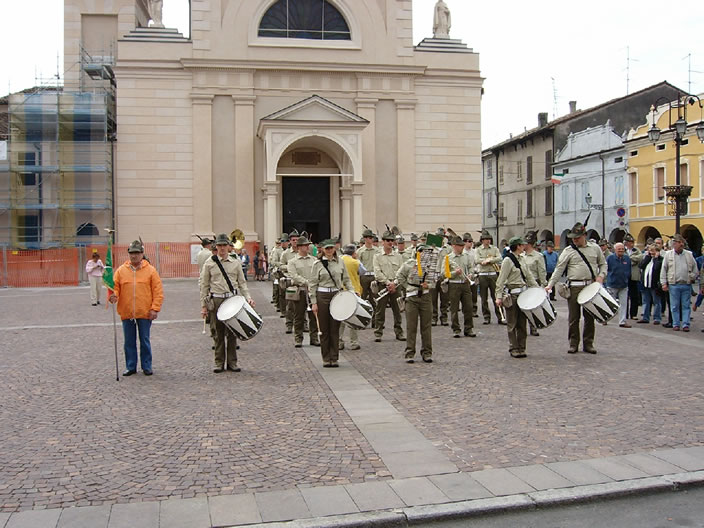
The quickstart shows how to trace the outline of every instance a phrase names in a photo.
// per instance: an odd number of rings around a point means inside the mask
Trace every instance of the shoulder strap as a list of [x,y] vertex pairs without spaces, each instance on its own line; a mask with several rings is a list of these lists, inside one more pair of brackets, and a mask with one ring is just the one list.
[[587,265],[591,275],[592,279],[592,280],[596,280],[596,278],[593,270],[590,264],[585,256],[573,242],[570,245],[580,256],[585,263]]
[[335,287],[337,287],[337,283],[331,273],[328,266],[329,266],[329,260],[325,259],[321,259],[321,262],[331,279],[335,285]]
[[227,273],[226,273],[222,264],[217,255],[213,255],[212,260],[216,263],[224,277],[226,281],[231,292],[234,293],[234,288]]
[[512,253],[514,252],[509,252],[507,256],[512,261],[516,268],[518,268],[524,282],[525,283],[527,282],[526,279],[525,275],[516,256]]

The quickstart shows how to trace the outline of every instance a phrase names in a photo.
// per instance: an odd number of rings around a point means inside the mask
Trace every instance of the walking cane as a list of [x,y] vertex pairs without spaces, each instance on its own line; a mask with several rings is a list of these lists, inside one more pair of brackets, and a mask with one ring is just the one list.
[[114,340],[115,361],[116,369],[116,381],[119,381],[119,367],[118,363],[117,340],[116,318],[115,313],[115,306],[113,303],[112,316],[113,320]]

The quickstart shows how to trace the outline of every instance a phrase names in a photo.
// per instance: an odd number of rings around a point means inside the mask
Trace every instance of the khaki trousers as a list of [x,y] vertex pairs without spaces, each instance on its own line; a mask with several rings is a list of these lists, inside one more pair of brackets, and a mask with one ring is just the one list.
[[339,334],[340,322],[332,318],[329,308],[330,303],[336,292],[319,292],[317,294],[318,320],[322,334],[320,337],[321,351],[322,358],[324,363],[338,362],[339,358]]
[[424,358],[432,357],[432,300],[430,292],[422,295],[418,295],[406,298],[405,306],[406,320],[406,339],[405,358],[410,359],[414,357],[416,353],[416,338],[419,321],[420,323],[421,345],[421,356]]
[[[445,278],[437,280],[435,287],[431,289],[432,303],[432,320],[435,324],[440,319],[441,324],[446,324],[449,307],[449,290],[447,293],[443,293],[440,285]],[[438,308],[438,303],[439,305],[439,311]]]
[[513,301],[511,306],[505,309],[506,313],[508,338],[509,338],[509,352],[512,354],[521,353],[525,353],[527,337],[526,327],[527,319],[525,315],[518,306],[517,301],[518,295],[511,295]]
[[590,349],[594,348],[595,332],[595,326],[594,319],[588,311],[582,309],[577,300],[578,295],[585,286],[570,286],[570,296],[568,300],[569,327],[568,334],[570,349],[577,350],[580,342],[580,320],[583,312],[584,318],[584,326],[582,336],[583,349]]
[[90,275],[89,274],[90,291],[91,303],[94,304],[98,303],[100,300],[102,285],[102,277],[98,277]]
[[476,317],[478,312],[478,284],[476,281],[471,287],[470,285],[472,298],[473,312],[473,316]]
[[217,298],[213,298],[214,304],[214,309],[209,312],[210,318],[211,330],[214,335],[215,346],[214,353],[214,362],[215,368],[224,368],[226,363],[228,368],[233,369],[237,367],[237,355],[236,351],[237,341],[233,332],[222,322],[217,317],[217,313],[219,306],[227,299]]
[[310,343],[314,344],[318,343],[318,330],[316,320],[312,311],[307,311],[307,298],[304,292],[301,290],[299,301],[289,301],[293,308],[293,327],[294,339],[296,344],[302,344],[303,340],[305,318],[308,317],[308,324],[310,339]]
[[501,318],[498,308],[495,303],[495,291],[497,275],[479,275],[479,285],[481,297],[482,315],[485,322],[490,322],[491,318],[488,303],[489,305],[489,296],[491,299],[491,303],[494,308],[494,312],[498,322]]
[[462,284],[452,283],[449,284],[449,292],[451,327],[455,334],[459,334],[461,330],[459,322],[459,310],[460,304],[462,305],[463,321],[463,329],[465,334],[473,328],[473,306],[471,290],[468,282]]
[[402,316],[398,304],[399,292],[397,292],[388,294],[379,301],[374,312],[374,333],[377,338],[382,337],[385,326],[385,313],[386,307],[390,305],[393,315],[395,336],[398,338],[403,338]]
[[371,283],[375,280],[374,275],[360,275],[360,282],[362,287],[362,291],[361,298],[371,303],[373,308],[375,307],[375,297],[371,291]]

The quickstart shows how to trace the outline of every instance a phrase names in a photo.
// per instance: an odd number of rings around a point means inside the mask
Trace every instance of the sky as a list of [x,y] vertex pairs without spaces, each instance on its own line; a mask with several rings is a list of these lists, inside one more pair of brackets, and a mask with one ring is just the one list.
[[[551,119],[568,113],[569,101],[576,100],[578,109],[584,109],[666,80],[684,90],[701,95],[704,91],[704,12],[699,1],[677,0],[672,4],[659,0],[593,0],[586,2],[543,0],[536,2],[510,0],[488,2],[475,0],[445,0],[452,14],[451,38],[460,39],[479,54],[485,92],[482,102],[482,146],[486,148],[536,126],[538,113],[546,111]],[[50,81],[57,71],[57,54],[62,57],[63,37],[63,2],[59,0],[3,0],[0,34],[0,95],[33,86],[37,77]],[[414,43],[431,36],[434,0],[413,0]],[[188,32],[187,0],[164,0],[164,24]],[[60,57],[60,77],[64,65]]]

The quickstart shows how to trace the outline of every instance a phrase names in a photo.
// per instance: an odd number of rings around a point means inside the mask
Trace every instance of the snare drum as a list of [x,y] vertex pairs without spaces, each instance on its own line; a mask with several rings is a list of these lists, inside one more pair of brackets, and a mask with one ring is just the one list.
[[577,299],[578,304],[585,310],[591,314],[598,322],[605,323],[611,319],[618,313],[619,305],[618,301],[612,297],[610,293],[598,282],[594,282],[583,288],[579,293]]
[[219,306],[217,313],[217,318],[239,339],[244,341],[253,338],[260,330],[263,324],[263,320],[249,304],[243,296],[235,296],[227,299]]
[[329,311],[334,320],[345,323],[352,328],[359,330],[366,328],[372,320],[373,309],[371,304],[350,291],[340,291],[331,299]]
[[557,313],[550,301],[546,291],[542,288],[538,287],[533,287],[527,289],[520,294],[517,299],[517,304],[528,320],[535,328],[545,328],[551,325],[556,319]]

